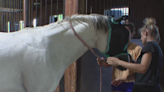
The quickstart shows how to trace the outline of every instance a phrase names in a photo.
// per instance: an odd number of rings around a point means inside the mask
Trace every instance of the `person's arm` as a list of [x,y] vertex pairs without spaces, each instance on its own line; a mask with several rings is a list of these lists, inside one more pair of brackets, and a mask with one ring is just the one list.
[[120,60],[119,64],[117,64],[123,67],[127,68],[138,73],[140,73],[144,74],[147,70],[151,62],[152,57],[152,53],[150,52],[146,53],[143,55],[143,56],[140,64],[127,63],[123,61]]
[[142,57],[141,63],[139,64],[134,63],[130,63],[120,60],[117,58],[113,57],[109,57],[107,60],[108,64],[110,65],[117,66],[121,66],[125,68],[129,69],[135,72],[144,74],[147,70],[151,62],[152,57],[152,53],[150,52],[146,52],[148,53],[145,53]]

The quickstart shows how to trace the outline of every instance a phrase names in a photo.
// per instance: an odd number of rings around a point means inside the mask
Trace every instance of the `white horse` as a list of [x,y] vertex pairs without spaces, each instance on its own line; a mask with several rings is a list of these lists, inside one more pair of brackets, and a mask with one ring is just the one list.
[[[82,43],[74,34],[68,22],[69,21],[64,21],[59,23],[59,22],[46,25],[42,27],[32,28],[26,28],[20,31],[11,33],[0,33],[0,92],[54,92],[58,85],[60,80],[68,66],[74,62],[88,50]],[[95,48],[103,52],[106,51],[107,46],[108,32],[109,29],[108,24],[108,17],[101,15],[75,15],[70,18],[71,23],[78,34],[90,47]]]

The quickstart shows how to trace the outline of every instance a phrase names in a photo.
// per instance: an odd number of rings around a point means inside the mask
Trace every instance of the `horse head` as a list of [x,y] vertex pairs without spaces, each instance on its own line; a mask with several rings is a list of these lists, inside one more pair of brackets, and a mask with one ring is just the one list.
[[[89,46],[93,48],[97,48],[99,51],[108,56],[116,56],[123,60],[128,61],[127,46],[129,39],[129,32],[125,27],[125,26],[121,24],[121,21],[127,18],[127,16],[117,17],[119,18],[114,18],[108,17],[104,15],[94,14],[92,14],[88,15],[81,15],[70,17],[74,20],[81,22],[80,25],[82,24],[87,26],[89,27],[85,27],[87,28],[82,30],[89,30],[86,32],[92,32],[84,35],[89,35],[82,39],[88,38],[87,37],[89,36],[91,38],[88,43],[86,42]],[[124,68],[120,68],[118,69],[124,70]],[[79,30],[79,29],[80,28],[76,29]],[[82,37],[80,34],[79,35]],[[76,24],[75,22],[74,24]]]
[[[79,22],[79,25],[85,25],[85,29],[83,29],[84,30],[89,33],[85,33],[85,38],[82,37],[83,36],[79,34],[85,41],[91,48],[96,48],[100,51],[102,52],[106,52],[107,48],[107,43],[108,45],[107,41],[109,33],[109,28],[108,24],[109,20],[107,16],[98,14],[92,14],[88,15],[75,15],[70,18],[73,20],[75,20]],[[88,43],[86,42],[88,41],[84,39],[88,38],[88,36],[91,38]],[[75,22],[72,21],[72,22],[74,26],[75,27],[76,22],[75,24]],[[77,30],[80,30],[80,26],[78,29],[75,28]],[[82,27],[81,28],[82,31]]]
[[109,21],[108,17],[103,15],[96,14],[92,14],[90,15],[95,17],[97,18],[93,21],[94,25],[94,27],[97,31],[98,29],[97,34],[98,38],[96,42],[96,47],[99,51],[104,52],[105,52],[109,49],[107,47],[108,43],[108,39],[107,41],[109,34],[109,24],[108,26]]
[[[128,56],[127,49],[129,38],[129,32],[121,22],[123,20],[125,20],[129,17],[127,16],[120,16],[122,17],[112,18],[112,17],[108,19],[112,20],[110,21],[111,29],[112,30],[111,33],[110,44],[109,42],[110,46],[109,44],[110,48],[109,50],[106,54],[109,56],[111,56],[118,57],[120,59],[128,62],[129,61]],[[116,67],[121,70],[126,70],[126,69],[120,66]]]

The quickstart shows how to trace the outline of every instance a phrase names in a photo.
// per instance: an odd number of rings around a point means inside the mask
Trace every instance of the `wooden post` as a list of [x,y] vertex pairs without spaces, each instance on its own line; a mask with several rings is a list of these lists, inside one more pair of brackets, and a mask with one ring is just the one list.
[[74,14],[77,14],[78,12],[78,1],[80,0],[65,0],[65,16],[70,16]]
[[[76,92],[76,89],[77,85],[76,87],[77,72],[77,64],[75,61],[66,71],[64,77],[64,88],[65,92]],[[70,16],[74,14],[77,14],[78,12],[78,1],[80,0],[65,0],[65,16]]]
[[28,11],[29,13],[28,8],[28,0],[23,0],[23,16],[24,24],[24,28],[28,26]]

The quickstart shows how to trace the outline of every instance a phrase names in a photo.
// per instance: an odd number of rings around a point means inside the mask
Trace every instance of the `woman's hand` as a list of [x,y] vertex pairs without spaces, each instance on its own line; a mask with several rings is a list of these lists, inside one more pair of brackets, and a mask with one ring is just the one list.
[[98,65],[108,67],[111,65],[107,65],[109,64],[104,60],[103,56],[102,58],[97,58],[97,61]]
[[115,57],[109,57],[107,58],[107,62],[109,65],[118,66],[119,66],[120,61],[121,60]]
[[125,76],[124,78],[116,79],[111,82],[111,84],[117,87],[118,86],[127,79],[126,78]]
[[103,57],[100,59],[101,58],[97,58],[97,61],[98,65],[102,66],[105,61]]

